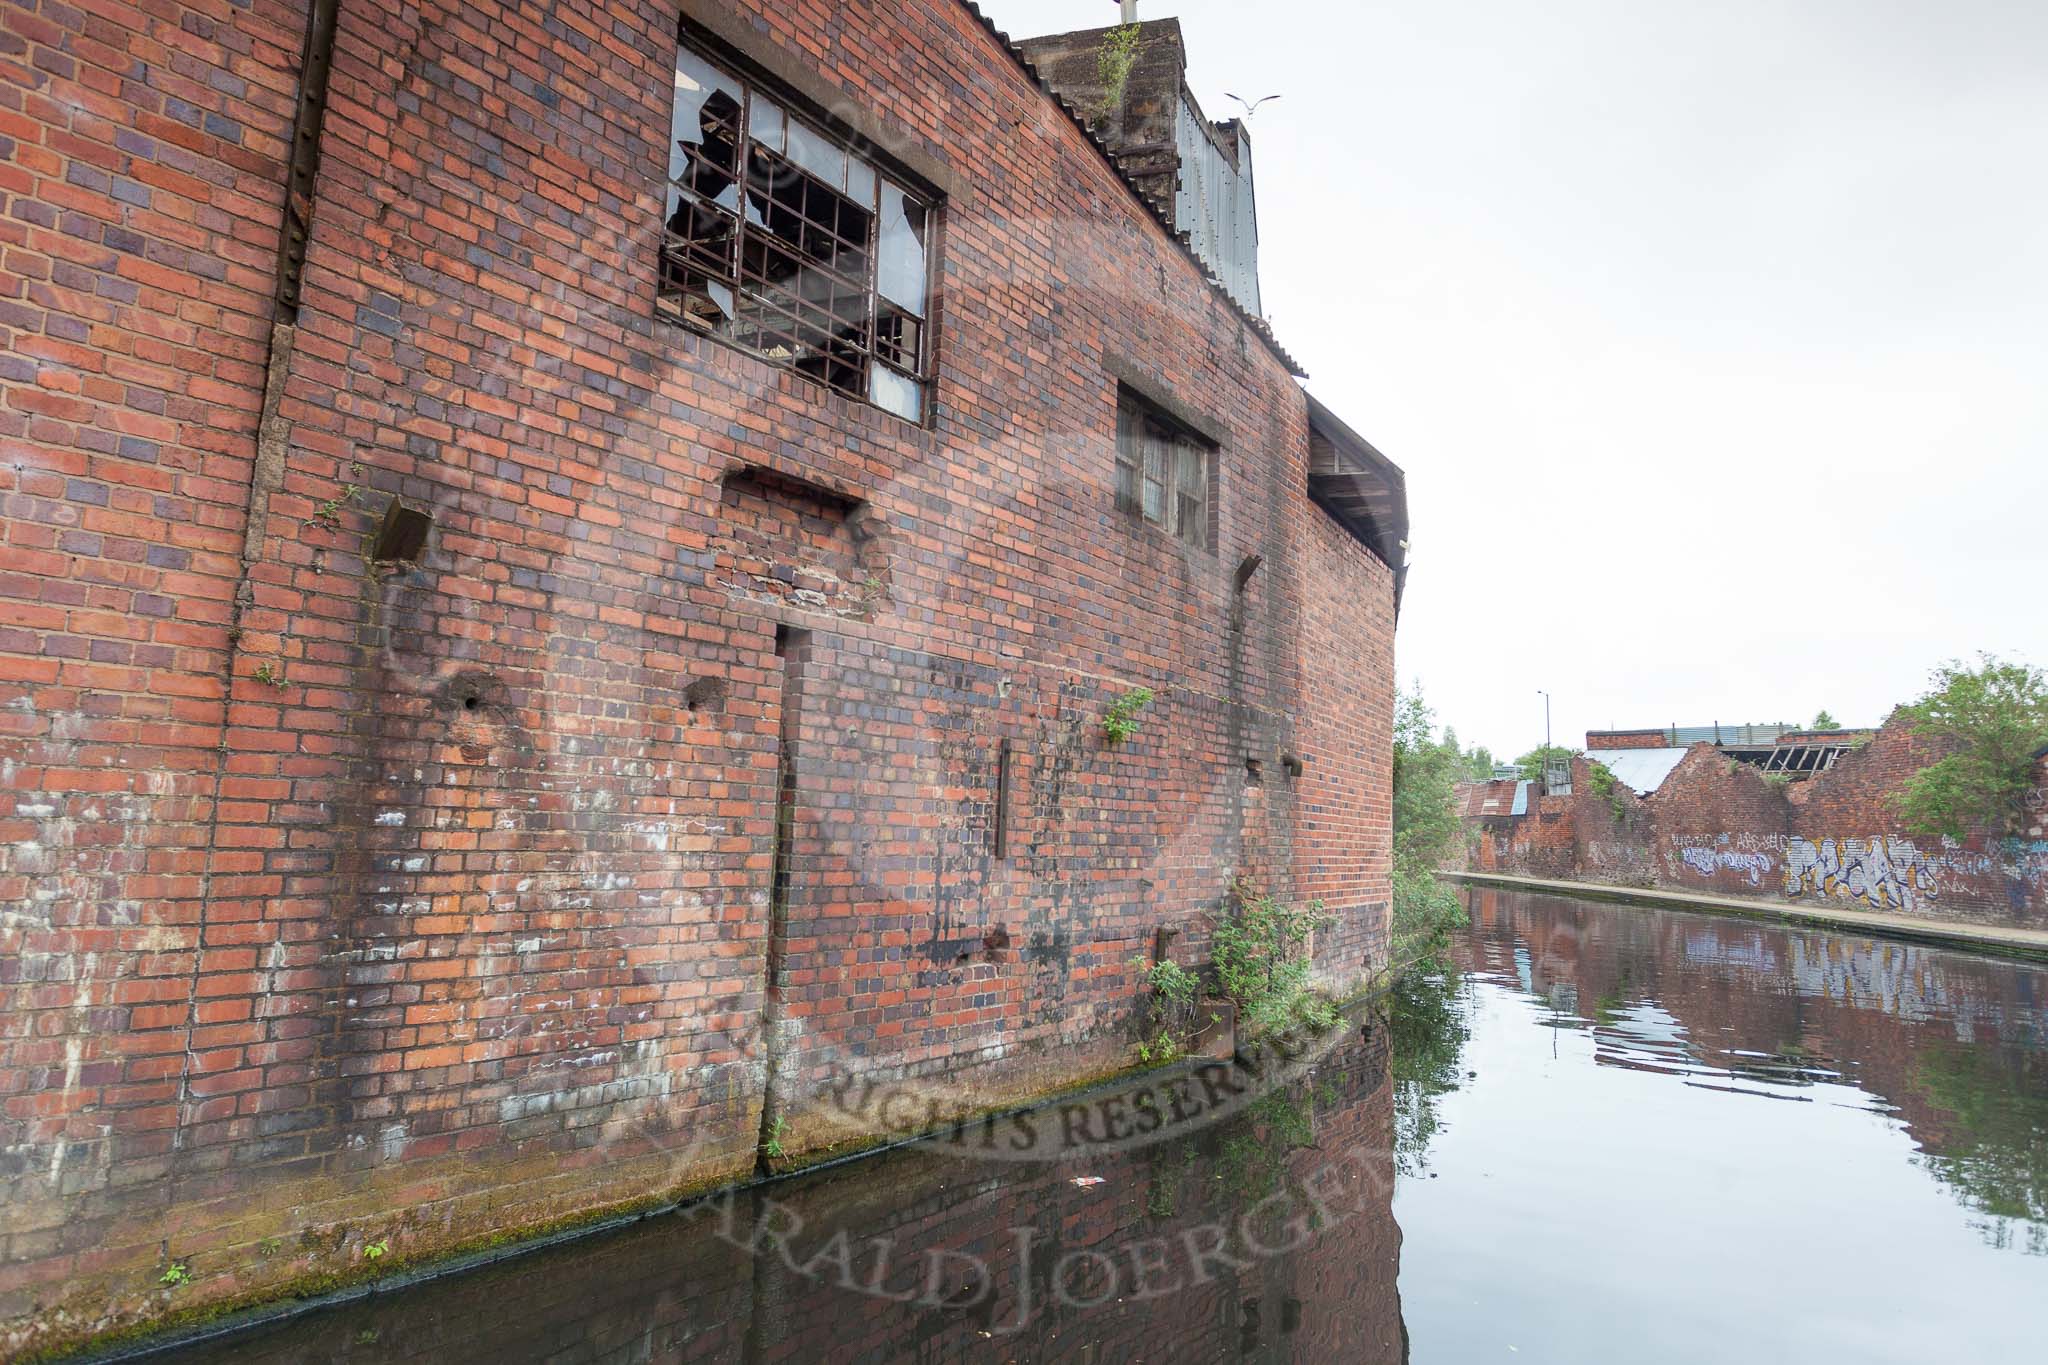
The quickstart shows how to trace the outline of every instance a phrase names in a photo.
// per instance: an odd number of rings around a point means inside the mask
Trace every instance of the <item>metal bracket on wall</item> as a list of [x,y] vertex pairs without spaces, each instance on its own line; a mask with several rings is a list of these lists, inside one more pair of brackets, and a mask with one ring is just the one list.
[[286,200],[281,227],[275,298],[283,314],[294,321],[299,305],[304,261],[312,223],[315,184],[340,0],[313,0],[302,59],[298,101],[294,122],[286,180]]

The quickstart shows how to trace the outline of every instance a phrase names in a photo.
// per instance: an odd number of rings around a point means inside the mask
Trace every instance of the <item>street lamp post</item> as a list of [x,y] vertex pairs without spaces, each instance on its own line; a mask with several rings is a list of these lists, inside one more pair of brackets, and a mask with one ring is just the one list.
[[1546,718],[1545,743],[1546,757],[1551,745],[1551,694],[1542,689],[1538,689],[1540,695],[1545,698],[1545,714]]

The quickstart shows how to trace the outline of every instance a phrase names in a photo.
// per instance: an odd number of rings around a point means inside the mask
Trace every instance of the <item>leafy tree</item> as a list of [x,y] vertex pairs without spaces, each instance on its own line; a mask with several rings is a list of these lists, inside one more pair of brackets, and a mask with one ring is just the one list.
[[1465,837],[1453,790],[1469,762],[1450,737],[1441,742],[1434,736],[1434,716],[1418,686],[1398,697],[1394,731],[1393,798],[1393,960],[1397,972],[1437,954],[1451,929],[1464,921],[1456,895],[1437,881],[1435,873],[1461,845]]
[[1459,756],[1459,780],[1478,781],[1491,779],[1494,760],[1489,748],[1482,745],[1466,749],[1460,747],[1455,730],[1447,725],[1443,730],[1441,744]]
[[2025,795],[2031,786],[2035,755],[2048,745],[2048,679],[2040,669],[1982,654],[1975,669],[1954,661],[1935,670],[1930,690],[1904,711],[1915,733],[1954,745],[1956,751],[1916,773],[1901,795],[1900,810],[1907,825],[1919,833],[1964,839],[1973,829],[1987,827],[2008,834],[2016,832]]
[[1564,746],[1551,745],[1547,746],[1540,745],[1521,756],[1517,761],[1524,777],[1530,780],[1540,781],[1543,776],[1543,770],[1546,759],[1561,760],[1568,764],[1570,760],[1580,755],[1581,751]]
[[1816,715],[1809,728],[1814,731],[1834,731],[1843,728],[1826,709],[1822,709]]

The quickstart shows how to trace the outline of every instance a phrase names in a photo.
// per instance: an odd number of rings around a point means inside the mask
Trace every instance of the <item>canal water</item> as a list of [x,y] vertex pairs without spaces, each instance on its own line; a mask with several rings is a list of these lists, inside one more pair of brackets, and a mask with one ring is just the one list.
[[881,1156],[717,1198],[619,1230],[185,1349],[175,1359],[225,1361],[1346,1361],[1926,1361],[2038,1359],[2048,1319],[2048,970],[1882,940],[1555,898],[1475,891],[1444,970],[1409,978],[1386,1008],[1319,1042],[1181,1076],[1151,1077]]

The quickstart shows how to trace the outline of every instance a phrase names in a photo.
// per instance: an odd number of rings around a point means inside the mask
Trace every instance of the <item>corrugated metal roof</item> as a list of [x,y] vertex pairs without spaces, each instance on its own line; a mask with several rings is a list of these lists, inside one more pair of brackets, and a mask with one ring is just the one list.
[[1517,782],[1513,780],[1495,780],[1458,785],[1457,790],[1462,800],[1462,814],[1475,818],[1509,816]]
[[1589,758],[1602,764],[1621,782],[1640,795],[1646,796],[1657,790],[1689,751],[1683,747],[1668,748],[1605,750],[1590,754]]
[[1027,77],[1053,101],[1108,164],[1112,172],[1164,229],[1186,257],[1194,263],[1209,286],[1291,374],[1300,379],[1308,375],[1282,347],[1265,318],[1245,307],[1195,250],[1191,237],[1174,226],[1171,206],[1159,203],[1136,184],[1110,147],[1090,129],[1083,114],[1046,82],[1023,49],[972,0],[960,0],[964,8],[1008,53]]

